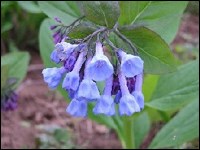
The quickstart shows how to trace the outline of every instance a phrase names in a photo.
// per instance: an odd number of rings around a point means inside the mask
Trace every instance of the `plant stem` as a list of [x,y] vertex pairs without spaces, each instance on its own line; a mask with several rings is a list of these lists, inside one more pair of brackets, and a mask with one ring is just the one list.
[[114,33],[116,33],[119,37],[120,38],[127,43],[128,43],[131,48],[132,48],[135,55],[138,54],[137,49],[132,43],[129,39],[128,39],[116,29],[115,28]]
[[133,124],[133,119],[131,118],[126,117],[125,119],[124,117],[124,121],[125,125],[124,123],[125,129],[125,138],[126,146],[125,144],[126,147],[124,148],[131,149],[135,148],[135,141],[134,137]]

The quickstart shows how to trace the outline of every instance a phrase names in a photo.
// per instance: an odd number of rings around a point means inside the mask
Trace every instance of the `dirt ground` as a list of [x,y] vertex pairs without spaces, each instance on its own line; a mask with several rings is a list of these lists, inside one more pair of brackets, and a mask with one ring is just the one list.
[[[36,148],[35,138],[42,132],[38,127],[40,125],[58,125],[64,128],[68,128],[73,134],[75,138],[75,145],[84,148],[109,148],[114,148],[112,149],[122,148],[119,140],[117,136],[114,131],[108,129],[104,126],[96,123],[87,119],[80,119],[74,118],[68,115],[65,111],[67,104],[59,94],[54,91],[50,91],[47,86],[43,81],[41,71],[43,67],[41,59],[39,56],[38,52],[30,51],[31,55],[31,61],[28,73],[26,78],[21,85],[17,90],[19,95],[18,109],[14,111],[8,112],[1,112],[1,148],[5,149],[6,148],[16,149],[19,148]],[[178,44],[189,43],[194,44],[198,44],[199,38],[199,19],[197,16],[185,15],[182,20],[181,26],[178,33],[176,38],[172,44],[172,47],[174,47]],[[146,148],[146,147],[155,134],[155,130],[153,128],[149,135],[143,143],[142,148]]]

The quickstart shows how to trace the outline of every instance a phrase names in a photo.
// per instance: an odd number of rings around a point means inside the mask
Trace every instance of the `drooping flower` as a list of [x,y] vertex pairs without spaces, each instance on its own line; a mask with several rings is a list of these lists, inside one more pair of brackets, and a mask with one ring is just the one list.
[[4,96],[3,94],[3,97],[1,97],[1,110],[4,111],[8,111],[13,110],[17,108],[18,95],[14,92],[12,91],[7,92]]
[[53,50],[50,57],[52,61],[58,64],[58,62],[59,64],[61,60],[60,59],[57,54],[57,51],[55,50]]
[[97,42],[96,45],[96,53],[88,67],[88,71],[91,78],[96,81],[102,81],[108,78],[113,74],[114,70],[112,65],[109,60],[103,53],[103,48],[101,43],[99,42]]
[[75,117],[86,117],[87,115],[87,100],[85,98],[81,98],[77,99],[78,98],[73,98],[69,105],[68,106],[66,110],[66,112],[67,112],[71,115]]
[[131,115],[135,112],[139,112],[140,110],[140,108],[135,99],[133,95],[131,95],[129,91],[127,86],[127,82],[125,76],[121,71],[121,69],[118,75],[119,80],[120,84],[120,88],[122,95],[122,96],[119,102],[119,111],[120,115],[126,115],[130,116]]
[[98,100],[95,107],[93,108],[93,112],[96,114],[104,114],[110,116],[114,115],[115,113],[115,104],[111,94],[112,88],[113,79],[113,75],[111,75],[106,81],[106,83],[103,94]]
[[76,62],[72,71],[66,74],[66,78],[65,76],[62,86],[63,88],[68,90],[70,89],[76,91],[78,89],[80,77],[79,74],[79,72],[85,60],[85,52],[81,52],[79,55],[79,56]]
[[121,58],[121,70],[123,74],[127,77],[134,77],[134,76],[139,74],[142,73],[143,69],[143,61],[139,56],[135,56],[130,54],[126,54],[124,51],[120,50],[119,49],[118,53]]
[[55,46],[55,50],[57,51],[57,57],[61,60],[66,60],[71,54],[78,45],[76,44],[72,44],[65,42],[59,42],[61,43],[57,43]]
[[77,96],[80,97],[86,98],[88,100],[94,100],[100,98],[100,96],[98,88],[95,82],[93,81],[92,80],[89,75],[88,70],[87,68],[91,61],[91,58],[88,58],[87,62],[86,62],[84,74],[84,78],[81,82],[78,90]]
[[44,80],[48,85],[49,88],[54,89],[58,86],[61,80],[63,75],[66,71],[67,70],[63,67],[59,68],[53,67],[55,68],[49,68],[43,69],[42,73],[43,75]]
[[144,96],[142,92],[142,86],[143,80],[143,76],[144,75],[140,74],[136,76],[135,89],[132,93],[132,94],[135,98],[137,102],[141,109],[145,108],[144,107]]
[[64,65],[65,69],[69,72],[73,70],[74,66],[78,56],[78,52],[72,52],[72,54],[64,61]]

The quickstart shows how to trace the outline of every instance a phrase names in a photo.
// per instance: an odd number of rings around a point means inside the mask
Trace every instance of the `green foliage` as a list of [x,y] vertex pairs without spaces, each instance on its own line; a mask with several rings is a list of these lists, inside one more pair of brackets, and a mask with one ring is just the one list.
[[18,4],[25,10],[31,13],[41,13],[41,11],[38,5],[33,1],[24,1],[26,2],[22,1],[18,1]]
[[95,1],[91,2],[89,1],[79,2],[80,9],[81,9],[83,14],[85,15],[87,19],[99,25],[106,26],[109,28],[112,28],[115,24],[117,21],[120,14],[119,6],[117,1]]
[[[124,21],[127,16],[130,16],[131,13],[134,12],[132,17],[130,18],[133,18],[132,21],[128,21],[127,23],[130,23],[135,26],[144,26],[154,31],[162,37],[167,43],[171,43],[175,36],[177,32],[182,14],[187,5],[188,2],[184,1],[180,2],[179,1],[175,2],[171,1],[159,1],[149,2],[147,5],[147,2],[129,2],[129,7],[126,7],[127,3],[126,1],[122,1],[124,2],[120,2],[120,11],[125,12],[120,16],[119,23],[124,26]],[[134,7],[132,8],[136,8],[138,9],[129,9],[130,7],[134,5]]]
[[171,119],[169,123],[167,124],[161,129],[153,140],[149,147],[154,149],[157,148],[166,148],[176,146],[176,147],[184,143],[185,142],[193,140],[195,138],[199,137],[199,122],[197,121],[199,118],[199,101],[196,99],[194,99],[196,100],[189,104],[180,111],[175,117]]
[[179,68],[176,72],[169,74],[161,76],[159,80],[156,88],[154,92],[150,102],[146,103],[147,106],[166,111],[167,110],[172,110],[181,108],[184,105],[197,98],[198,96],[199,87],[198,70],[199,66],[198,64],[198,60],[194,60],[196,61],[191,62],[180,67]]
[[30,58],[29,54],[26,52],[14,52],[1,56],[1,67],[3,75],[7,75],[7,77],[3,77],[3,79],[1,78],[5,85],[6,79],[11,78],[15,78],[17,79],[17,83],[16,84],[13,88],[16,88],[21,82],[24,78],[27,72],[29,62]]
[[144,72],[146,73],[157,74],[161,74],[171,72],[175,70],[176,69],[175,64],[176,63],[172,53],[171,52],[169,46],[161,39],[159,35],[158,35],[154,32],[146,28],[142,27],[139,27],[135,28],[128,28],[120,31],[123,34],[134,43],[137,48],[140,55],[144,61]]

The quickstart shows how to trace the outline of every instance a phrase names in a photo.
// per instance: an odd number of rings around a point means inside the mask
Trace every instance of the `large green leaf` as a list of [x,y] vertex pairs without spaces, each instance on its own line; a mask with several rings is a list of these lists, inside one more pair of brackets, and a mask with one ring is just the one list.
[[176,67],[175,68],[175,63],[176,63],[172,53],[170,50],[169,46],[161,39],[161,37],[154,32],[144,27],[138,27],[136,28],[125,28],[120,32],[123,34],[133,43],[135,44],[135,45],[138,49],[138,51],[141,57],[144,61],[144,69],[145,73],[156,74],[161,74],[175,71]]
[[155,108],[161,110],[169,110],[178,109],[192,100],[196,99],[198,96],[199,85],[199,81],[198,77],[199,75],[198,70],[199,66],[198,64],[198,60],[196,60],[192,62],[184,65],[178,68],[176,72],[161,76],[158,82],[156,89],[153,94],[153,95],[151,99],[153,100],[148,103],[146,103],[147,106]]
[[150,121],[148,115],[146,112],[141,113],[138,117],[133,118],[135,119],[134,120],[133,126],[134,130],[135,144],[136,148],[139,148],[140,145],[143,141],[145,137],[148,133],[150,129],[150,124],[151,126]]
[[71,8],[69,8],[71,7],[67,5],[69,4],[63,1],[58,2],[54,1],[39,1],[38,3],[39,5],[41,10],[48,16],[53,19],[56,17],[58,17],[64,24],[68,25],[74,21],[74,20],[78,18],[78,16],[76,12]]
[[42,12],[37,4],[33,1],[18,1],[18,4],[25,10],[31,13],[41,13]]
[[118,20],[120,25],[123,25],[130,24],[139,17],[148,6],[151,2],[149,1],[121,1],[119,2],[120,8],[120,15],[119,20]]
[[83,14],[85,15],[87,19],[99,25],[106,26],[110,28],[112,28],[115,24],[117,21],[120,14],[119,10],[119,6],[117,1],[82,1],[84,2],[79,2],[80,9],[81,9]]
[[[170,43],[174,38],[177,32],[180,22],[181,17],[183,12],[186,7],[188,2],[186,1],[181,1],[183,2],[177,1],[164,1],[152,2],[148,4],[150,5],[145,5],[144,2],[135,2],[131,1],[133,2],[129,2],[130,6],[135,6],[132,8],[139,7],[139,8],[134,11],[134,17],[132,21],[133,26],[134,25],[141,25],[149,28],[157,33],[168,43]],[[123,24],[126,16],[130,16],[128,15],[129,11],[127,9],[130,7],[121,7],[120,11],[122,12],[126,12],[126,14],[127,15],[123,14],[123,18],[119,19],[120,23]],[[126,2],[120,2],[125,4],[119,6],[127,5]]]
[[10,65],[9,66],[8,77],[10,77],[17,78],[17,82],[15,86],[13,87],[15,88],[19,85],[26,75],[27,71],[30,58],[29,53],[25,52],[14,52],[7,54],[3,56],[1,56],[1,66],[2,66],[6,64]]
[[77,39],[81,39],[87,36],[92,33],[96,30],[96,25],[95,27],[92,23],[88,22],[83,22],[81,23],[75,27],[70,31],[69,36],[71,38]]
[[197,99],[191,103],[184,108],[167,124],[161,129],[153,140],[149,147],[149,148],[153,149],[158,148],[166,148],[176,146],[176,147],[188,141],[190,141],[198,137],[199,137],[199,102]]
[[9,64],[4,64],[2,65],[1,63],[1,90],[4,88],[8,78],[9,68]]

